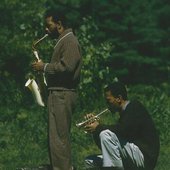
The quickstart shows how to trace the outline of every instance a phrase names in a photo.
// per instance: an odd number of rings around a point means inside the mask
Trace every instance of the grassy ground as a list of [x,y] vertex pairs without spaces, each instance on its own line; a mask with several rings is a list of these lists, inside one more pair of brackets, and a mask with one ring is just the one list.
[[[8,130],[9,126],[10,125],[4,124],[4,126],[1,125],[1,130],[4,130],[3,136],[1,136],[0,143],[0,170],[16,170],[16,168],[27,167],[35,167],[42,164],[49,164],[48,157],[46,133],[46,128],[39,132],[42,132],[41,136],[38,132],[37,137],[36,138],[34,133],[36,133],[40,130],[35,127],[33,127],[33,133],[27,132],[26,132],[24,128],[20,131],[9,129]],[[74,162],[79,170],[84,170],[81,168],[85,165],[83,161],[86,156],[89,155],[96,153],[100,153],[99,152],[98,148],[94,145],[92,138],[88,135],[80,131],[76,133],[76,138],[73,137],[72,145],[73,151],[73,158]],[[166,144],[162,145],[161,144],[161,149],[160,154],[157,165],[155,170],[169,170],[170,168],[170,160],[169,162],[170,156],[170,145]]]
[[[13,106],[1,106],[0,109],[0,170],[15,170],[20,167],[27,167],[36,166],[49,163],[48,157],[47,144],[47,111],[43,109],[36,106],[27,107]],[[129,92],[133,97],[137,97],[141,101],[142,101],[152,115],[159,132],[161,141],[161,147],[160,154],[157,165],[155,170],[170,170],[170,143],[169,145],[170,137],[170,130],[169,132],[170,124],[170,104],[169,91],[170,87],[164,86],[162,88],[157,88],[150,86],[137,86],[132,88],[131,88]],[[83,161],[86,156],[91,154],[98,153],[99,151],[94,144],[92,138],[75,127],[76,120],[80,120],[81,117],[91,109],[88,108],[80,108],[75,115],[73,120],[72,133],[72,138],[73,160],[79,170],[83,170],[82,168],[84,165]],[[103,117],[101,121],[105,121],[112,120],[113,117],[109,117],[109,115]],[[98,108],[99,111],[100,108],[95,104],[94,108]],[[102,105],[99,103],[100,107]],[[115,121],[116,119],[114,115]]]
[[160,147],[162,148],[161,149],[159,157],[156,168],[154,169],[157,170],[169,170],[170,168],[170,160],[169,162],[170,158],[170,153],[167,148],[170,146],[168,144],[167,146],[165,145]]

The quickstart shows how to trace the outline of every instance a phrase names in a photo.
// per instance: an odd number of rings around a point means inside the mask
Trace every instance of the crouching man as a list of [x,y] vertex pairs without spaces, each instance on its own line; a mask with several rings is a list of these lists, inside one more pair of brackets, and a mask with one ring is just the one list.
[[[90,168],[94,169],[95,168],[105,170],[105,169],[116,170],[152,170],[155,168],[157,160],[159,153],[160,144],[158,135],[153,121],[147,110],[145,108],[139,101],[129,101],[127,97],[127,92],[125,87],[121,82],[116,82],[104,88],[105,97],[108,107],[112,114],[117,111],[120,115],[120,117],[117,123],[113,125],[106,125],[100,124],[98,120],[96,120],[91,123],[87,124],[84,128],[88,133],[92,133],[94,140],[97,145],[101,150],[102,154],[100,155],[94,155],[88,156],[85,160],[86,166],[89,170]],[[90,118],[94,116],[93,114],[87,114],[85,118]]]

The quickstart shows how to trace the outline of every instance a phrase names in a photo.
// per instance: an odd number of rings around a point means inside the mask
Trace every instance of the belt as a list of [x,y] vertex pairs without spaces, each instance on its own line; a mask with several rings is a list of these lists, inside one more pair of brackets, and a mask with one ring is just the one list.
[[71,89],[60,87],[56,87],[58,88],[48,88],[49,93],[50,92],[55,91],[76,91],[76,89]]

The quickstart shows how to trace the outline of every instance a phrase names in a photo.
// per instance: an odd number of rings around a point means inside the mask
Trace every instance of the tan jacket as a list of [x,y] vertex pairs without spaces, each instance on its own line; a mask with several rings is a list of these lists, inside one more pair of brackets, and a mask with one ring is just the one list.
[[66,29],[59,37],[56,45],[55,45],[53,54],[50,63],[46,65],[45,71],[47,79],[48,88],[51,89],[61,88],[74,89],[76,88],[79,82],[80,78],[80,73],[82,62],[81,52],[78,40],[77,39],[74,34],[73,35],[72,29]]

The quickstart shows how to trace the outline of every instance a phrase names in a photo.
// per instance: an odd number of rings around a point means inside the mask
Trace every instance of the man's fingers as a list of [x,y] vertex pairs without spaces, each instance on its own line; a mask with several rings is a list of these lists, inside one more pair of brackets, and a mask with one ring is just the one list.
[[95,116],[93,115],[95,114],[90,113],[85,115],[85,119],[89,119]]

